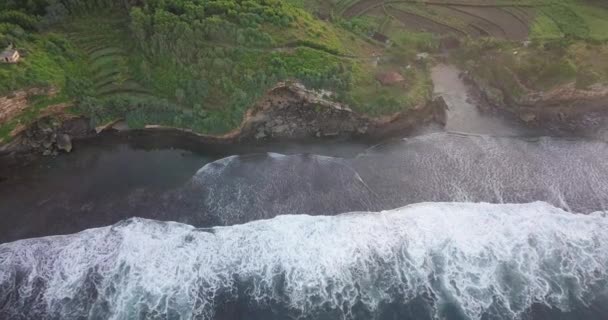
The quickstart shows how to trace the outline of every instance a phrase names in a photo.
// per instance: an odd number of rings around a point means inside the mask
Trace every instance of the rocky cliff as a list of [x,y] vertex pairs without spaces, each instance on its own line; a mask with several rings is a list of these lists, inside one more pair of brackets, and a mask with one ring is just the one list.
[[428,103],[388,116],[375,118],[355,112],[345,105],[332,101],[323,93],[307,89],[299,83],[284,82],[279,84],[270,90],[251,108],[247,112],[241,125],[234,130],[224,135],[218,136],[196,134],[188,130],[151,125],[146,127],[146,131],[150,134],[176,134],[180,132],[190,138],[194,136],[207,143],[239,143],[257,141],[282,140],[301,140],[323,138],[333,138],[377,140],[395,136],[407,134],[427,123],[434,122],[445,124],[445,117],[446,105],[441,96]]
[[43,95],[52,96],[57,93],[57,89],[52,87],[48,87],[44,88],[32,88],[16,91],[4,96],[0,96],[0,125],[19,114],[29,106],[29,101],[31,97]]
[[[366,139],[375,140],[406,134],[419,127],[432,121],[444,124],[446,105],[442,98],[438,98],[428,104],[415,107],[389,116],[374,118],[355,112],[345,105],[331,101],[325,93],[309,90],[299,83],[280,83],[268,92],[247,112],[241,125],[233,131],[219,136],[198,134],[186,129],[149,125],[145,129],[127,130],[125,134],[132,134],[156,136],[163,135],[178,135],[189,141],[209,144],[224,143],[246,143],[256,141],[281,140],[298,140],[324,138]],[[107,125],[96,132],[85,117],[69,116],[58,109],[51,114],[42,117],[28,127],[20,130],[9,144],[0,145],[0,154],[35,153],[47,155],[54,155],[61,151],[72,151],[71,139],[86,137],[115,129],[113,125]]]
[[473,87],[475,96],[482,102],[482,106],[488,111],[500,111],[512,113],[530,126],[543,126],[566,130],[575,130],[588,124],[591,117],[608,115],[608,85],[596,84],[584,89],[576,87],[574,83],[570,83],[556,87],[547,91],[534,91],[522,87],[523,94],[516,95],[502,88],[498,85],[491,85],[468,74],[462,74],[466,81]]
[[274,88],[252,108],[248,112],[238,134],[238,140],[285,138],[309,138],[338,137],[379,139],[411,131],[421,125],[433,121],[445,123],[445,103],[441,97],[429,104],[415,107],[389,116],[374,118],[355,112],[345,105],[331,101],[322,93],[306,89],[302,85],[295,83],[281,83]]

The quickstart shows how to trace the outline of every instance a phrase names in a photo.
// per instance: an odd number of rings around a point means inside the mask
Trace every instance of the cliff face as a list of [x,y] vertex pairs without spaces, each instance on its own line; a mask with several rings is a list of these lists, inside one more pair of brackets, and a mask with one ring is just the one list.
[[[321,93],[307,89],[299,83],[280,83],[268,92],[246,114],[241,126],[226,134],[218,136],[197,134],[186,129],[150,125],[142,130],[131,130],[126,132],[155,136],[160,135],[178,135],[189,141],[208,144],[233,143],[273,140],[297,140],[323,138],[354,138],[375,140],[406,134],[423,125],[432,121],[444,124],[446,105],[442,98],[438,98],[432,102],[385,117],[374,118],[354,112],[347,106],[329,100]],[[0,146],[0,155],[23,153],[39,153],[52,156],[60,151],[71,151],[71,139],[91,136],[96,133],[86,118],[70,116],[58,110],[51,115],[44,112],[42,117],[28,127],[21,128],[11,143]],[[113,126],[109,125],[101,131],[113,130]]]
[[72,138],[80,138],[92,135],[94,132],[90,125],[88,119],[81,117],[53,117],[47,116],[39,119],[28,127],[22,129],[11,142],[0,146],[0,156],[5,155],[29,153],[33,153],[45,155],[57,155],[60,151],[69,152],[72,150]]
[[[57,154],[60,150],[68,152],[72,150],[71,138],[84,136],[90,134],[90,128],[86,119],[67,114],[65,110],[71,104],[65,103],[48,106],[38,114],[38,120],[28,125],[18,124],[10,134],[10,142],[0,141],[0,156],[18,153],[37,153],[47,155]],[[5,123],[18,116],[29,107],[31,99],[36,96],[42,96],[53,97],[59,91],[53,87],[33,88],[13,92],[6,96],[0,97],[0,125]]]
[[57,93],[57,89],[52,87],[46,88],[32,88],[13,92],[8,95],[0,97],[0,124],[1,124],[11,119],[20,113],[24,110],[29,106],[29,99],[34,96],[43,95],[52,96]]
[[390,116],[374,118],[354,112],[348,106],[328,100],[323,94],[306,89],[300,84],[281,83],[273,89],[248,112],[238,135],[238,140],[285,138],[307,138],[338,137],[378,139],[411,131],[421,125],[433,121],[445,123],[445,102],[440,98],[431,103],[400,112]]
[[575,128],[584,124],[590,116],[603,115],[608,115],[608,85],[597,84],[585,89],[576,88],[574,83],[559,86],[548,91],[536,91],[524,90],[524,94],[517,96],[501,88],[491,86],[484,82],[468,75],[463,75],[468,83],[472,85],[477,96],[483,103],[484,107],[494,110],[509,112],[516,115],[524,122],[531,126],[551,126],[555,128],[567,130]]
[[573,83],[558,87],[550,91],[544,92],[532,92],[519,99],[518,104],[522,107],[535,108],[562,108],[573,109],[573,107],[596,108],[608,107],[605,103],[608,99],[608,86],[597,84],[592,86],[587,89],[577,89]]
[[275,140],[300,140],[322,138],[351,138],[377,140],[394,136],[406,134],[430,122],[445,124],[446,103],[440,97],[429,103],[388,116],[376,118],[371,117],[355,112],[345,105],[331,101],[322,93],[307,89],[299,83],[280,83],[265,94],[253,107],[248,110],[241,125],[232,131],[222,136],[200,135],[187,130],[150,125],[145,128],[148,134],[181,134],[190,139],[194,138],[206,143],[233,143]]

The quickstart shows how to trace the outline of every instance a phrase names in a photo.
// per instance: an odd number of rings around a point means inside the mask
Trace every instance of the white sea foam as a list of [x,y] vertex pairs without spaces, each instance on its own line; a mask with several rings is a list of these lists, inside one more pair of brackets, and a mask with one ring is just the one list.
[[[153,310],[158,316],[179,315],[183,319],[213,317],[217,297],[228,292],[236,292],[235,285],[248,286],[242,293],[262,305],[271,301],[281,303],[298,314],[312,313],[321,306],[340,309],[346,318],[357,301],[373,312],[384,303],[400,299],[404,303],[424,293],[430,294],[438,307],[447,302],[457,305],[469,319],[478,319],[493,306],[500,305],[504,319],[516,319],[534,303],[542,303],[567,311],[573,303],[592,300],[596,287],[608,280],[608,219],[604,214],[574,215],[541,202],[522,205],[427,203],[379,213],[354,213],[335,216],[284,216],[240,225],[201,230],[182,224],[134,219],[110,227],[87,230],[77,234],[19,241],[0,245],[0,301],[7,301],[0,309],[0,315],[28,312],[41,318],[55,316],[65,319],[100,316],[112,319],[131,319]],[[93,286],[97,294],[87,294]]]

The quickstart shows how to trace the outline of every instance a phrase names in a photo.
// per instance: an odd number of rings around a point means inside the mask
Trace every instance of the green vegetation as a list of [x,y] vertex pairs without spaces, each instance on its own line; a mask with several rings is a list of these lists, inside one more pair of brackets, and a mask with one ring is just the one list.
[[[608,84],[608,64],[606,57],[608,46],[608,10],[585,1],[569,0],[547,0],[545,1],[527,1],[532,7],[527,8],[517,7],[514,2],[511,8],[499,8],[519,17],[522,22],[529,21],[529,41],[525,43],[498,37],[471,37],[465,40],[461,47],[452,54],[452,60],[479,80],[495,88],[499,88],[513,97],[518,97],[532,90],[549,90],[561,85],[573,83],[580,89],[599,83]],[[500,21],[495,9],[488,10],[478,9],[472,10],[466,9],[469,14],[475,13],[488,20],[495,18],[497,26],[507,30],[509,20]],[[453,21],[455,16],[442,20],[458,30],[467,30],[467,27]],[[446,13],[443,8],[435,7],[434,14]],[[471,25],[481,22],[470,19]],[[479,28],[489,26],[478,23]],[[406,8],[408,4],[399,5]]]
[[[344,20],[338,17],[329,22],[316,16],[326,15],[325,19],[332,17],[334,3],[322,0],[280,1],[214,0],[206,1],[184,0],[149,1],[98,0],[79,1],[38,0],[25,3],[9,2],[0,7],[0,22],[12,23],[1,32],[2,44],[14,43],[19,50],[27,54],[20,64],[0,66],[0,93],[33,86],[54,86],[60,89],[62,96],[76,102],[75,112],[89,115],[97,125],[122,116],[134,127],[150,124],[187,127],[199,132],[221,133],[238,126],[245,111],[270,88],[283,80],[297,80],[314,89],[332,90],[337,100],[350,104],[354,109],[376,115],[391,113],[423,102],[431,96],[426,66],[413,63],[419,41],[399,41],[389,50],[369,38],[375,28],[363,19]],[[398,71],[407,77],[407,86],[382,88],[375,79],[376,74],[388,70]],[[382,62],[374,56],[384,55]]]
[[[420,52],[438,53],[442,39],[457,37],[464,43],[454,56],[457,62],[480,77],[517,93],[529,89],[545,89],[574,80],[580,88],[606,80],[608,71],[599,56],[605,54],[608,37],[608,10],[580,0],[468,1],[478,6],[445,5],[440,3],[340,0],[38,0],[25,1],[9,0],[0,4],[0,44],[2,48],[12,43],[25,56],[18,65],[0,64],[0,95],[22,88],[37,86],[53,86],[59,89],[60,100],[75,102],[72,111],[89,116],[98,124],[124,117],[134,127],[155,124],[183,127],[206,133],[222,133],[238,126],[246,109],[280,81],[297,80],[312,88],[332,91],[336,100],[349,104],[353,109],[372,115],[385,115],[424,103],[431,97],[432,88],[428,68],[432,61],[415,61]],[[32,120],[45,104],[39,104],[9,124],[0,124],[0,132],[6,133],[16,126]],[[381,85],[376,79],[379,74],[398,73],[406,79],[397,85]],[[372,38],[376,32],[389,38],[388,46],[381,37]],[[522,46],[522,40],[532,39],[531,45]]]
[[531,90],[549,90],[558,86],[574,82],[577,88],[584,89],[596,83],[608,84],[608,62],[605,58],[608,53],[608,44],[597,44],[561,39],[563,40],[533,41],[526,47],[516,43],[509,43],[492,40],[478,41],[470,41],[454,55],[454,60],[478,79],[493,87],[501,89],[514,97],[518,97]]
[[532,30],[532,38],[553,39],[565,37],[580,39],[597,40],[608,40],[608,19],[608,9],[591,5],[582,1],[564,0],[566,1],[552,1],[546,6],[541,7]]
[[29,108],[9,121],[0,125],[0,140],[6,141],[11,131],[21,124],[26,124],[36,119],[39,112],[51,105],[65,102],[70,99],[65,92],[68,74],[75,80],[82,69],[86,68],[86,58],[63,35],[54,32],[40,33],[35,29],[48,23],[48,19],[42,17],[38,14],[44,11],[44,7],[36,1],[22,2],[7,1],[0,4],[0,51],[12,44],[16,46],[23,58],[19,64],[0,64],[0,95],[5,95],[12,91],[30,87],[46,87],[53,86],[59,89],[61,93],[51,98],[47,97],[32,97]]
[[63,36],[55,33],[38,34],[23,27],[29,27],[32,22],[33,18],[22,21],[8,20],[2,20],[8,16],[0,14],[0,46],[1,50],[13,43],[17,44],[21,54],[26,58],[19,65],[0,65],[0,94],[4,94],[10,91],[29,86],[45,86],[54,85],[61,88],[64,84],[66,73],[80,68],[83,62],[82,58],[79,54]]
[[557,23],[549,17],[545,15],[540,15],[535,20],[531,30],[531,34],[533,39],[554,39],[563,37],[564,35]]
[[11,139],[10,133],[16,129],[19,125],[31,123],[37,119],[40,112],[50,106],[68,102],[70,98],[62,94],[51,97],[45,96],[34,96],[29,99],[29,107],[23,112],[0,126],[0,142],[5,142]]

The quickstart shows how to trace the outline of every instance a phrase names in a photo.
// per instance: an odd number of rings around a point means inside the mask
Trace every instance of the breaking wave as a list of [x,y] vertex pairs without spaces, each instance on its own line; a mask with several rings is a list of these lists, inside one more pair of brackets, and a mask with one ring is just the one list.
[[[374,147],[354,158],[341,158],[297,154],[293,155],[263,154],[233,156],[210,163],[201,168],[191,162],[186,169],[178,160],[168,160],[166,155],[155,158],[150,155],[150,162],[167,163],[162,168],[139,171],[137,184],[124,176],[133,166],[122,169],[116,178],[108,179],[120,161],[130,161],[120,157],[95,170],[93,179],[82,185],[77,177],[90,174],[85,171],[63,171],[51,182],[36,178],[18,188],[6,187],[5,192],[0,192],[0,213],[4,218],[0,224],[0,243],[39,236],[72,233],[99,226],[106,226],[134,216],[163,221],[175,221],[199,227],[226,226],[283,215],[331,215],[356,211],[378,211],[423,202],[459,202],[524,203],[542,201],[571,212],[586,213],[608,210],[608,142],[554,138],[507,138],[441,133],[435,133],[388,143]],[[183,184],[166,189],[152,186],[165,184],[173,169],[184,177]]]
[[521,204],[425,203],[377,213],[368,212],[326,216],[286,215],[236,226],[199,229],[183,224],[133,218],[109,227],[86,230],[77,234],[25,240],[0,245],[0,319],[229,319],[237,317],[228,305],[246,309],[249,319],[385,319],[395,308],[415,314],[415,319],[520,319],[535,303],[565,311],[590,303],[605,293],[608,276],[608,218],[603,214],[579,215],[571,214],[545,203]]

